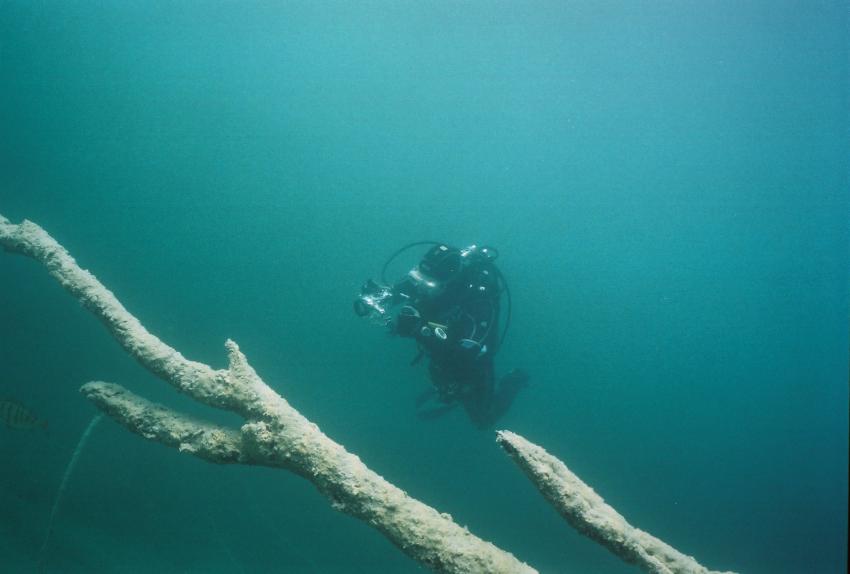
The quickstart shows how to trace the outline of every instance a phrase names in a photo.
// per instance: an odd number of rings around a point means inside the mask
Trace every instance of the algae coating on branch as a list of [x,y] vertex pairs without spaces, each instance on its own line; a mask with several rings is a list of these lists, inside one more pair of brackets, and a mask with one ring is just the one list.
[[498,431],[497,442],[508,453],[541,493],[574,528],[596,541],[624,560],[639,566],[648,572],[656,574],[720,574],[709,570],[697,563],[695,559],[680,552],[653,536],[632,526],[591,488],[570,471],[562,461],[551,455],[543,448],[510,431]]

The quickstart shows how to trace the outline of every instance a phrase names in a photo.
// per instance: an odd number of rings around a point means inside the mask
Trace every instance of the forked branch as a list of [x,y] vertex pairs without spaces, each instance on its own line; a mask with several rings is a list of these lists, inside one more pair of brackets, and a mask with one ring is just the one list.
[[39,226],[27,220],[16,226],[0,215],[0,243],[7,250],[30,256],[46,266],[50,274],[105,324],[115,339],[150,372],[202,403],[236,413],[247,421],[238,431],[198,421],[153,404],[116,385],[90,382],[81,391],[107,414],[136,433],[213,462],[255,464],[285,468],[310,480],[331,502],[333,507],[371,524],[410,557],[439,573],[534,573],[534,569],[454,522],[450,517],[413,498],[365,466],[360,459],[329,438],[258,377],[234,342],[227,341],[230,368],[221,371],[187,359],[153,335],[89,272],[81,268],[65,249]]

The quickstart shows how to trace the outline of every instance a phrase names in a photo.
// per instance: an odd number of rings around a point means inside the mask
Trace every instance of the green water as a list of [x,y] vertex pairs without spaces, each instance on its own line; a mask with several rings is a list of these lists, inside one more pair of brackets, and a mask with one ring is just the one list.
[[[476,431],[460,410],[428,423],[415,417],[414,398],[428,385],[425,365],[408,366],[415,350],[354,316],[350,303],[365,278],[377,275],[386,256],[403,243],[421,239],[496,245],[513,294],[514,319],[496,368],[523,367],[532,379],[498,427],[516,431],[559,456],[633,523],[711,567],[749,573],[844,572],[847,551],[848,341],[850,266],[848,3],[842,2],[153,2],[40,2],[0,1],[0,213],[15,222],[28,218],[43,226],[155,333],[192,359],[223,367],[225,338],[236,339],[262,377],[314,422],[386,478],[544,572],[636,572],[561,521],[497,447],[491,431]],[[279,470],[211,465],[137,437],[106,419],[94,431],[67,484],[49,546],[49,573],[357,573],[422,571],[376,531],[334,510],[308,482]],[[0,395],[18,399],[50,422],[50,432],[0,430],[0,571],[33,573],[55,493],[81,432],[96,412],[76,390],[87,380],[110,380],[186,412],[237,426],[237,418],[199,407],[147,373],[123,352],[100,325],[31,260],[0,252]]]

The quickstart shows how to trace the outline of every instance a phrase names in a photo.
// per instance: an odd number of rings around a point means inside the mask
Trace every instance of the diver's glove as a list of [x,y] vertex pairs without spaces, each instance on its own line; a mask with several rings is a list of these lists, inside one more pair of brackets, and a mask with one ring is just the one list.
[[395,333],[403,337],[412,337],[419,331],[422,319],[418,311],[414,306],[406,305],[399,310],[395,325]]

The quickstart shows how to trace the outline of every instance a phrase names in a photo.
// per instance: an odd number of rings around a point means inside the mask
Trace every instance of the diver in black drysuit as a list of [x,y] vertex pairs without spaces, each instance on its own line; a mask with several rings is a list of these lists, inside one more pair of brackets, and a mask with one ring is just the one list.
[[[370,280],[364,286],[354,304],[356,313],[388,327],[393,334],[416,340],[419,351],[413,365],[427,354],[432,388],[417,400],[420,418],[434,418],[450,410],[458,403],[462,404],[474,424],[481,428],[489,427],[507,411],[519,390],[526,385],[528,376],[520,370],[512,370],[495,385],[494,358],[505,332],[499,333],[500,299],[506,288],[502,275],[494,263],[498,253],[492,248],[471,246],[462,250],[433,242],[419,242],[405,247],[395,253],[387,263],[408,247],[425,243],[434,244],[418,264],[403,278],[391,286],[378,284]],[[431,398],[442,404],[434,408],[422,409]]]

